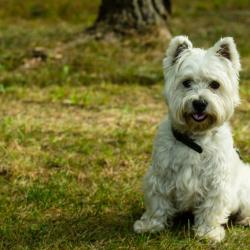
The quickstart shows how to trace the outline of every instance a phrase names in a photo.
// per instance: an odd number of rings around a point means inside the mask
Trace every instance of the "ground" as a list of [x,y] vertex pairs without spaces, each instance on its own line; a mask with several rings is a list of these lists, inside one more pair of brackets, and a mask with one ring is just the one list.
[[[174,249],[247,249],[250,244],[250,229],[234,225],[232,221],[228,224],[225,242],[214,245],[196,238],[190,229],[193,216],[187,215],[176,219],[174,226],[156,235],[145,234],[137,236],[132,229],[134,221],[139,218],[144,210],[141,188],[142,178],[150,161],[153,142],[159,123],[168,111],[162,97],[163,80],[161,64],[169,41],[159,41],[148,34],[143,38],[134,37],[111,41],[88,41],[82,30],[92,25],[98,12],[99,1],[75,0],[62,0],[57,3],[47,0],[35,2],[28,0],[19,5],[12,1],[5,1],[0,11],[0,100],[1,106],[0,129],[0,150],[1,154],[0,171],[0,247],[8,249],[127,249],[163,249],[167,248]],[[188,35],[195,47],[208,47],[222,37],[233,36],[241,55],[242,69],[240,80],[240,93],[243,102],[237,109],[231,122],[236,145],[245,161],[250,162],[250,92],[250,49],[249,45],[250,5],[246,0],[212,1],[204,3],[200,1],[186,2],[179,0],[173,2],[173,11],[171,25],[173,35]]]

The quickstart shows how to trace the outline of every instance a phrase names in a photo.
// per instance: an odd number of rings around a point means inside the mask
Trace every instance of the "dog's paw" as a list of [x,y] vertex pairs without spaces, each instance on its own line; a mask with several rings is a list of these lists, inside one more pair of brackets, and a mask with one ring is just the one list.
[[213,243],[217,243],[222,241],[223,240],[225,236],[225,232],[224,228],[220,226],[211,228],[212,227],[205,226],[203,227],[199,227],[196,231],[196,235],[200,238],[206,239],[211,242]]
[[164,230],[165,226],[163,223],[159,223],[157,220],[153,219],[149,220],[151,221],[141,220],[137,220],[134,225],[134,231],[139,234],[139,233],[148,232],[154,233],[159,232]]
[[246,217],[246,218],[238,220],[236,220],[236,224],[244,226],[250,226],[250,217]]

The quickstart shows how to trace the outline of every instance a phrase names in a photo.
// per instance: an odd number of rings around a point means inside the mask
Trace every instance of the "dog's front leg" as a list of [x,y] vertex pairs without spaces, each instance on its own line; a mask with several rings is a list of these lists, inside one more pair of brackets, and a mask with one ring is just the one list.
[[219,195],[221,196],[207,198],[201,206],[194,211],[195,219],[194,228],[193,228],[198,237],[202,238],[206,238],[213,242],[219,242],[223,240],[225,235],[225,231],[223,227],[221,225],[226,223],[228,219],[229,213],[228,207],[230,202],[225,200],[225,196]]
[[143,185],[146,210],[142,216],[140,220],[136,221],[134,225],[134,230],[136,233],[149,232],[155,233],[164,230],[167,223],[167,220],[171,219],[174,215],[176,211],[166,193],[166,187],[164,184],[164,179],[162,176],[156,175],[150,169],[144,179]]
[[137,220],[134,225],[134,231],[137,233],[150,232],[154,233],[159,232],[164,230],[165,228],[166,217],[164,212],[160,210],[156,211],[154,212],[156,213],[151,213],[151,211],[147,210],[148,211],[144,212],[140,220]]

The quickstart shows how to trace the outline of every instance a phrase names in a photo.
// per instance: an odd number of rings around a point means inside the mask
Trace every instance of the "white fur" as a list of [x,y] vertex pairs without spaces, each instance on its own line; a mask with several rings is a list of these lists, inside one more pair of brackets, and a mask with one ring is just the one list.
[[[239,56],[232,38],[221,39],[216,45],[208,50],[192,49],[192,44],[187,37],[180,36],[172,40],[163,63],[165,82],[163,94],[166,102],[169,106],[169,113],[160,126],[155,141],[153,149],[152,163],[143,181],[143,186],[146,211],[139,220],[134,223],[134,231],[138,233],[149,231],[154,232],[162,231],[170,220],[179,212],[190,211],[195,215],[195,222],[193,228],[199,237],[205,237],[215,242],[223,240],[225,233],[222,225],[227,222],[229,215],[238,213],[237,222],[244,225],[250,225],[250,166],[242,162],[234,147],[231,131],[228,122],[234,112],[234,108],[240,101],[238,93],[238,75],[240,68]],[[214,124],[202,131],[196,130],[191,132],[182,115],[186,112],[190,113],[194,112],[192,101],[200,98],[204,99],[209,103],[206,112],[216,117]],[[186,134],[203,148],[203,153],[200,154],[175,139],[172,132],[171,126]],[[227,43],[231,55],[230,60],[219,55],[220,45]],[[212,80],[220,83],[220,87],[213,91],[209,86]],[[192,79],[192,85],[188,90],[181,84],[187,79]],[[178,55],[176,53],[178,46],[184,43],[188,46]]]

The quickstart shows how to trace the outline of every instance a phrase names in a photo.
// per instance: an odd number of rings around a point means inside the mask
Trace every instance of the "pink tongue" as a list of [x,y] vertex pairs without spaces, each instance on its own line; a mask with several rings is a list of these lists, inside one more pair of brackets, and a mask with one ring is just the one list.
[[194,119],[199,120],[200,120],[204,119],[206,115],[193,114]]

